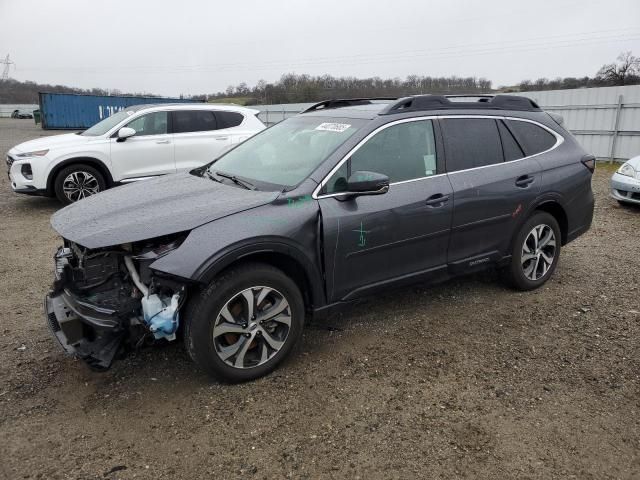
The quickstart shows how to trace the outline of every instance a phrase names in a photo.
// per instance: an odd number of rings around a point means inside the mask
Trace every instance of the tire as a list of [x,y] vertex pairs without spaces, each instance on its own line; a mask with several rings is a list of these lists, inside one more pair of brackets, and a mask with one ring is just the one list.
[[[254,263],[233,267],[214,279],[211,284],[190,301],[185,311],[184,334],[185,348],[194,362],[216,379],[232,383],[256,379],[269,373],[288,356],[301,337],[303,328],[305,311],[302,294],[296,284],[281,271],[267,264]],[[250,298],[254,307],[256,316],[250,317],[248,308]],[[265,316],[261,322],[261,309]],[[288,307],[281,303],[283,298]]]
[[[523,225],[515,238],[512,248],[510,265],[507,269],[507,276],[510,283],[514,288],[524,291],[532,290],[540,287],[553,275],[558,263],[561,247],[561,234],[559,226],[555,218],[550,213],[538,211]],[[547,237],[551,232],[553,236]]]
[[[54,189],[56,197],[65,205],[69,204],[105,190],[106,186],[105,178],[99,170],[92,166],[85,164],[73,164],[62,169],[57,175],[54,181]],[[73,186],[80,187],[72,190]]]

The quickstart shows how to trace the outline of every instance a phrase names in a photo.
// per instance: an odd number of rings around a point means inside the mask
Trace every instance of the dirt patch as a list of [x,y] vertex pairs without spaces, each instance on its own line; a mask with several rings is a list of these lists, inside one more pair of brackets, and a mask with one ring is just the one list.
[[[600,168],[593,179],[597,200],[594,225],[590,232],[563,250],[556,276],[542,289],[527,294],[507,290],[492,272],[431,287],[417,286],[375,298],[327,321],[342,331],[308,328],[297,354],[270,377],[234,387],[210,382],[188,359],[180,344],[146,350],[101,375],[90,371],[81,363],[64,356],[51,338],[42,317],[41,302],[52,277],[52,255],[59,241],[49,226],[49,217],[59,206],[55,200],[14,195],[3,173],[0,183],[0,312],[0,477],[56,479],[205,478],[556,478],[603,479],[639,478],[640,466],[640,240],[640,209],[623,208],[606,196],[610,169]],[[44,134],[27,120],[0,119],[0,154],[16,143]]]

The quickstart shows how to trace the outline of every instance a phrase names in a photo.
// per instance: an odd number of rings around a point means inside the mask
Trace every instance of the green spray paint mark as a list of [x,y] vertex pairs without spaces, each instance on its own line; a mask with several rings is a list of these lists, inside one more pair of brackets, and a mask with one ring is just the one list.
[[362,221],[360,224],[360,228],[352,231],[359,233],[359,237],[358,246],[362,248],[366,246],[366,234],[370,232],[365,230],[364,231]]
[[287,203],[288,207],[294,207],[294,208],[303,206],[303,204],[307,202],[312,200],[312,196],[310,195],[306,195],[296,198],[289,198],[287,199]]

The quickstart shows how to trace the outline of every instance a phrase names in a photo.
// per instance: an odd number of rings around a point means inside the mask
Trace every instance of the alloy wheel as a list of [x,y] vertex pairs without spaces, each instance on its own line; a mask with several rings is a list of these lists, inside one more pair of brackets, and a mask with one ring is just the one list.
[[292,318],[292,311],[289,303],[283,294],[272,288],[264,286],[255,286],[241,291],[236,294],[226,303],[218,314],[213,329],[213,339],[215,350],[220,359],[230,366],[242,369],[253,368],[268,362],[282,349],[289,334]]
[[556,239],[554,231],[549,225],[543,224],[534,227],[529,233],[525,239],[522,250],[521,257],[521,263],[524,275],[529,280],[536,281],[545,276],[549,271],[555,260],[556,252]]
[[97,193],[100,191],[100,186],[98,180],[91,173],[84,171],[74,171],[65,178],[63,184],[63,191],[68,200],[72,202],[75,202],[82,199]]

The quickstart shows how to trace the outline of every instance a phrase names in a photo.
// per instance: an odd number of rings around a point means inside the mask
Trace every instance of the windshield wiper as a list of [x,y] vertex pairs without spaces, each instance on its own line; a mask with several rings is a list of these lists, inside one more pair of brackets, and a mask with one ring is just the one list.
[[215,177],[215,175],[208,170],[206,168],[203,173],[211,180],[215,181],[219,183],[222,183],[222,181]]
[[215,172],[214,174],[221,177],[226,178],[230,180],[236,184],[243,187],[243,188],[251,190],[255,190],[255,186],[249,182],[245,180],[241,180],[236,177],[236,176],[223,173],[219,172]]

